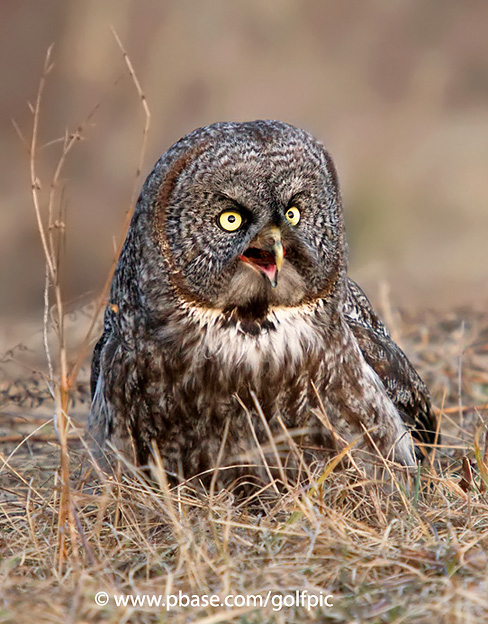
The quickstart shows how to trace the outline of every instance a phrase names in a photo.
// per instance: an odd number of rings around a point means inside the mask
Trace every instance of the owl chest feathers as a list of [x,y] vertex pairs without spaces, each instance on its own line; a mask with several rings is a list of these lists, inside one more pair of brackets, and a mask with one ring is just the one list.
[[[136,429],[142,427],[144,439],[161,439],[161,445],[176,443],[181,452],[191,443],[192,436],[207,436],[218,445],[225,420],[230,416],[235,444],[248,432],[242,406],[256,414],[256,397],[267,420],[272,421],[280,414],[287,427],[303,427],[321,405],[337,430],[347,439],[363,431],[358,422],[376,431],[376,435],[388,449],[398,445],[398,457],[406,463],[411,463],[411,450],[399,415],[377,376],[364,360],[356,341],[340,313],[331,313],[326,303],[321,301],[310,305],[293,308],[273,308],[256,326],[219,310],[194,307],[176,309],[162,323],[139,329],[134,336],[135,351],[126,351],[117,340],[113,349],[107,346],[101,371],[126,371],[127,385],[112,384],[102,373],[98,381],[92,413],[106,413],[107,423],[118,421],[117,413],[132,399],[130,420]],[[146,413],[144,424],[139,420]]]
[[[209,382],[209,375],[222,380],[222,386],[226,386],[226,379],[234,380],[234,384],[251,384],[255,390],[264,385],[281,380],[289,380],[299,375],[302,368],[308,368],[311,360],[323,358],[326,340],[326,327],[316,305],[309,308],[305,306],[294,308],[272,308],[264,319],[249,322],[218,310],[191,307],[185,311],[184,320],[168,324],[157,331],[158,339],[162,341],[162,349],[168,353],[163,345],[167,345],[173,358],[179,359],[189,380]],[[238,386],[227,390],[239,391]],[[208,378],[202,380],[202,374]]]
[[350,428],[360,431],[355,420],[361,419],[366,427],[377,428],[379,418],[388,413],[385,430],[378,433],[391,446],[400,439],[400,456],[410,462],[411,452],[400,417],[377,376],[364,360],[356,341],[340,312],[331,314],[326,302],[322,300],[313,304],[290,308],[273,308],[256,326],[217,310],[192,307],[185,310],[184,315],[174,322],[170,321],[156,331],[159,355],[166,361],[160,368],[166,371],[166,379],[170,378],[171,395],[184,407],[181,413],[199,419],[205,415],[201,422],[218,424],[227,414],[236,417],[243,412],[236,402],[236,396],[254,412],[253,390],[268,420],[279,414],[289,426],[301,426],[322,403],[338,429],[348,437]]

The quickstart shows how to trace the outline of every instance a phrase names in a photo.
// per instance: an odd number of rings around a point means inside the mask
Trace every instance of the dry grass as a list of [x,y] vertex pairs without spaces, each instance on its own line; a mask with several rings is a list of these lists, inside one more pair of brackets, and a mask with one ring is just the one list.
[[[43,398],[37,410],[14,405],[23,397],[18,385],[3,396],[11,415],[4,432],[24,437],[46,421],[40,438],[19,443],[4,441],[1,446],[0,581],[0,622],[36,620],[40,622],[299,622],[330,618],[334,622],[481,622],[488,616],[487,548],[488,544],[488,502],[486,494],[486,453],[482,426],[486,405],[472,406],[486,401],[488,382],[488,317],[471,313],[441,320],[429,315],[396,322],[396,329],[410,355],[429,382],[438,401],[444,403],[441,415],[444,440],[431,464],[424,467],[408,492],[389,492],[373,478],[345,472],[330,472],[320,488],[293,487],[279,497],[269,489],[250,501],[235,500],[227,490],[203,493],[186,486],[170,489],[160,468],[154,470],[155,487],[136,474],[87,476],[81,467],[83,445],[79,438],[83,423],[70,426],[71,498],[77,536],[75,545],[69,539],[67,557],[61,570],[58,562],[59,454],[51,420],[42,417]],[[313,594],[334,594],[334,608],[308,611],[304,608],[268,608],[178,607],[169,612],[160,607],[116,607],[113,594],[171,594],[266,595],[270,589],[275,596],[305,590]],[[112,597],[105,607],[95,606],[94,595],[104,590]],[[74,405],[82,421],[87,411],[86,402]],[[80,383],[80,400],[86,396]]]

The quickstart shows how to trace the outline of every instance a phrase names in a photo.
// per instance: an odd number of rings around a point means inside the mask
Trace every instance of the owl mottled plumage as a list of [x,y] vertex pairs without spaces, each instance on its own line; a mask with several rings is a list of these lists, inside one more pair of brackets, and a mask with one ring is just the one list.
[[[243,464],[262,464],[254,436],[265,446],[269,443],[269,431],[283,439],[278,445],[284,466],[292,465],[281,425],[285,425],[308,460],[323,460],[342,445],[363,437],[358,447],[373,448],[407,466],[415,462],[410,430],[417,441],[432,442],[435,425],[427,389],[400,349],[393,341],[359,287],[346,276],[347,256],[340,193],[334,164],[322,144],[304,131],[274,120],[245,123],[220,123],[196,130],[179,141],[161,157],[143,187],[115,273],[103,333],[95,349],[92,367],[93,400],[89,424],[90,435],[101,448],[108,438],[141,465],[148,463],[155,443],[169,473],[185,479],[203,473],[210,474],[221,450],[221,466],[241,465],[225,472],[229,479],[249,473]],[[269,427],[264,426],[258,403]]]

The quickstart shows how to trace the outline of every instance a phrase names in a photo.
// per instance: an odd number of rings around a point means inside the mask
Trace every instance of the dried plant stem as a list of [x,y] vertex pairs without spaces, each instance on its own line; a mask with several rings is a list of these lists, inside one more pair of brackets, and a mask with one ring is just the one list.
[[442,407],[443,408],[434,408],[434,412],[439,415],[456,414],[463,413],[467,411],[475,410],[482,411],[488,410],[488,402],[483,404],[460,406],[458,405],[446,408]]
[[40,182],[37,176],[36,167],[36,157],[38,141],[40,110],[42,97],[46,82],[46,79],[52,68],[50,61],[52,49],[52,45],[48,50],[46,56],[43,73],[41,77],[40,83],[33,112],[33,122],[32,135],[29,152],[30,154],[30,170],[32,197],[37,224],[49,275],[53,284],[56,280],[55,269],[48,242],[42,217],[39,196]]
[[[0,444],[15,443],[22,443],[28,439],[29,440],[35,442],[46,442],[55,441],[59,439],[58,435],[53,435],[45,434],[33,435],[14,434],[0,437]],[[79,439],[79,434],[75,434],[69,433],[67,435],[68,439]]]
[[[61,570],[66,557],[66,537],[69,532],[74,555],[77,553],[76,543],[77,537],[69,486],[69,456],[68,447],[69,427],[68,408],[70,391],[76,379],[87,350],[89,342],[99,314],[106,301],[107,295],[119,255],[128,230],[134,207],[135,190],[138,185],[144,159],[150,123],[150,112],[143,92],[131,62],[118,37],[114,31],[114,36],[121,50],[130,75],[141,101],[145,116],[145,122],[131,206],[127,213],[121,238],[101,296],[91,323],[75,365],[69,371],[64,325],[64,312],[60,274],[60,270],[65,239],[65,223],[62,198],[58,197],[61,177],[67,158],[74,146],[81,138],[84,125],[93,116],[99,105],[94,108],[85,121],[72,133],[66,133],[63,142],[62,151],[50,183],[49,194],[47,202],[47,217],[43,216],[41,197],[41,183],[37,173],[37,156],[39,148],[39,130],[41,105],[47,78],[52,68],[51,58],[52,46],[48,49],[35,103],[31,108],[33,116],[32,134],[28,148],[30,164],[30,175],[32,198],[37,225],[46,264],[46,277],[44,293],[44,329],[43,338],[49,370],[49,385],[55,401],[55,424],[61,450],[60,455],[60,476],[61,486],[59,502],[58,527],[58,565]],[[52,291],[55,303],[55,322],[57,331],[59,376],[56,384],[54,378],[54,367],[48,340],[48,324],[50,313],[50,295]],[[55,207],[59,201],[58,219],[54,219]],[[16,124],[14,124],[22,140],[26,143]]]
[[112,29],[114,37],[123,55],[124,60],[141,102],[145,118],[141,146],[130,207],[126,214],[120,238],[101,294],[98,300],[94,314],[81,348],[78,357],[69,377],[69,384],[72,385],[76,379],[81,366],[83,362],[99,315],[102,309],[107,304],[107,297],[120,253],[128,231],[135,207],[137,190],[140,184],[140,178],[146,151],[151,119],[151,115],[146,98],[129,57],[114,29]]
[[120,49],[132,80],[136,89],[142,105],[145,117],[145,123],[143,131],[142,142],[139,156],[139,160],[134,183],[134,187],[131,204],[134,205],[138,193],[139,183],[145,156],[150,125],[151,120],[151,116],[145,95],[142,89],[139,81],[130,59],[122,44],[122,43],[115,30],[112,28],[113,35]]
[[[39,194],[41,187],[36,168],[37,158],[41,103],[47,77],[52,68],[51,59],[52,45],[47,52],[44,66],[33,112],[33,126],[29,153],[30,157],[30,167],[31,187],[34,210],[46,264],[46,279],[44,323],[48,317],[49,295],[49,283],[53,288],[56,304],[56,317],[58,329],[60,380],[55,392],[55,422],[61,450],[60,457],[60,468],[61,488],[58,519],[58,566],[62,567],[66,553],[66,532],[68,528],[73,539],[76,535],[71,508],[69,480],[69,458],[67,440],[68,421],[67,414],[69,399],[68,370],[66,349],[63,325],[63,307],[56,248],[50,231],[52,210],[53,190],[57,183],[65,159],[71,145],[66,146],[53,178],[51,186],[51,198],[49,202],[48,235],[43,219]],[[52,372],[51,358],[47,341],[47,328],[44,327],[46,354]]]

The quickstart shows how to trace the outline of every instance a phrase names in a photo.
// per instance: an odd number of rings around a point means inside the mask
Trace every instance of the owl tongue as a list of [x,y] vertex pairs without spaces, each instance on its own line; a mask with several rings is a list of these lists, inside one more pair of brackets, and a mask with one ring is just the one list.
[[277,267],[274,254],[266,250],[255,247],[249,247],[239,258],[243,261],[249,264],[258,270],[268,278],[273,288],[277,286]]
[[271,263],[267,264],[263,264],[257,265],[259,270],[268,278],[272,287],[275,288],[277,285],[277,267],[275,263]]

